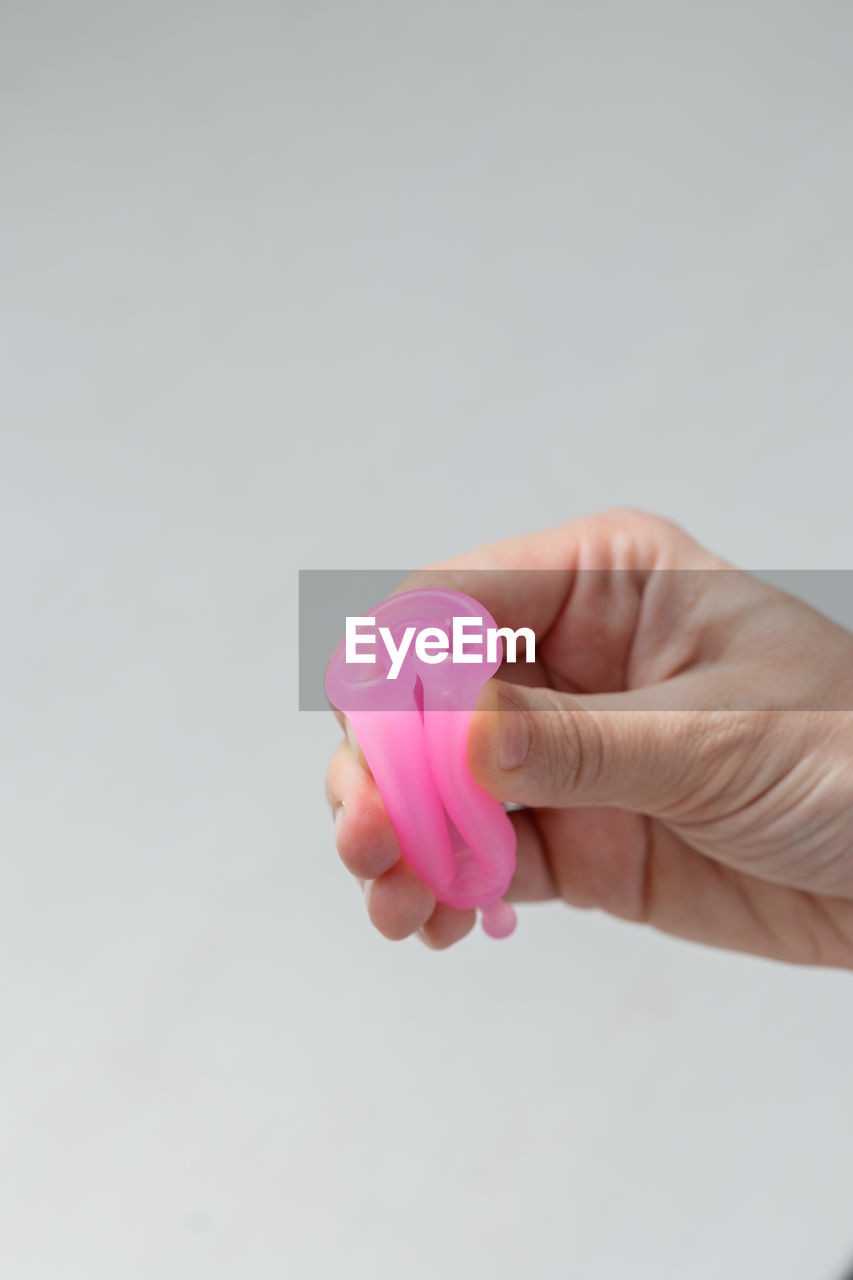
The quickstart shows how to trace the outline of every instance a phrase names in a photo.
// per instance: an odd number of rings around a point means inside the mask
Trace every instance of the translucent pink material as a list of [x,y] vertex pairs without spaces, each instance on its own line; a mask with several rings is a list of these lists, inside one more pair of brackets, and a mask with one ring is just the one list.
[[[480,908],[485,932],[496,939],[510,935],[517,921],[512,907],[501,901],[515,869],[515,830],[503,806],[476,786],[467,767],[466,746],[473,709],[482,686],[501,664],[502,642],[498,636],[495,661],[455,663],[450,653],[438,664],[420,660],[412,644],[395,679],[388,679],[388,665],[380,659],[370,665],[347,663],[343,640],[335,652],[326,672],[326,692],[330,702],[346,715],[366,758],[400,842],[403,858],[432,889],[438,900],[460,909]],[[410,590],[391,597],[371,611],[377,628],[387,627],[398,646],[407,627],[437,627],[451,636],[453,616],[481,619],[484,630],[497,626],[485,609],[472,598],[452,590]]]

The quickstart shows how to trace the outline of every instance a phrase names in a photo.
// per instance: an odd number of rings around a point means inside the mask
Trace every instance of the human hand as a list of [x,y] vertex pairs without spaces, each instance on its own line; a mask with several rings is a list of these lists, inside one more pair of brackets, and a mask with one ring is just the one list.
[[[561,898],[574,907],[593,907],[697,941],[789,961],[853,968],[853,635],[790,596],[736,572],[669,522],[640,512],[618,510],[474,551],[431,568],[430,580],[476,595],[501,626],[532,626],[538,638],[535,669],[512,668],[513,681],[489,680],[472,721],[467,752],[472,775],[489,794],[520,807],[511,814],[518,838],[516,871],[506,898],[516,902]],[[431,947],[447,947],[470,931],[475,915],[442,905],[400,857],[400,847],[352,734],[339,745],[328,768],[327,793],[336,818],[338,854],[365,886],[370,919],[384,936],[396,939],[418,932]],[[522,576],[478,574],[483,569],[552,571]]]

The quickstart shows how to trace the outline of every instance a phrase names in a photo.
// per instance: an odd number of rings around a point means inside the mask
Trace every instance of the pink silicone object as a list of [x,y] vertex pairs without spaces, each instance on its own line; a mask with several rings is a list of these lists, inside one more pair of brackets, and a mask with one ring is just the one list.
[[[400,842],[403,858],[432,889],[437,899],[459,909],[480,908],[484,931],[493,938],[508,937],[517,922],[512,907],[501,901],[515,869],[516,833],[502,805],[483,791],[471,778],[466,761],[467,736],[474,706],[481,687],[500,665],[502,642],[499,636],[496,662],[455,664],[449,654],[436,665],[420,661],[411,645],[396,680],[388,680],[381,644],[376,646],[377,661],[370,664],[346,664],[344,642],[337,647],[326,672],[326,692],[330,702],[346,715],[361,747]],[[477,601],[456,591],[431,589],[410,591],[390,597],[372,611],[377,637],[379,627],[389,628],[398,646],[405,627],[439,627],[450,636],[453,616],[481,618],[483,629],[496,627],[493,619]]]

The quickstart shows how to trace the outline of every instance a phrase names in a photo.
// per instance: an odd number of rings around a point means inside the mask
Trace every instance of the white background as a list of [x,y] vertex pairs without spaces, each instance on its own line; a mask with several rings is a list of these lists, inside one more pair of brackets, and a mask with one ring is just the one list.
[[337,862],[321,783],[338,729],[329,715],[296,711],[296,568],[404,567],[623,501],[663,512],[745,568],[849,567],[853,520],[853,9],[843,2],[666,4],[372,0],[5,1],[0,10],[0,648],[0,1270],[5,1279],[506,1277],[836,1280],[853,1258],[853,994],[850,974],[804,971],[696,948],[568,907],[528,908],[511,943],[475,936],[445,955],[383,940],[368,927],[359,891]]

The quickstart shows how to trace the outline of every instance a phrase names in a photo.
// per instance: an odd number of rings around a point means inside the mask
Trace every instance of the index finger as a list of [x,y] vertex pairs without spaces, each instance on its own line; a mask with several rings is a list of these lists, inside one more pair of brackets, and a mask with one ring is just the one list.
[[[530,628],[536,636],[536,665],[506,672],[507,678],[526,683],[550,683],[570,693],[615,691],[636,679],[647,683],[649,672],[631,671],[634,648],[643,622],[654,612],[664,619],[653,632],[657,654],[654,675],[662,679],[684,659],[669,612],[659,607],[671,587],[682,585],[683,574],[656,574],[657,570],[728,567],[668,520],[636,510],[621,508],[570,521],[559,527],[489,544],[434,564],[405,578],[395,591],[441,586],[464,592],[484,604],[499,627]],[[648,585],[654,574],[666,586],[655,592],[656,610],[644,609]],[[683,600],[675,612],[680,620],[684,612]]]
[[[603,580],[608,573],[632,570],[641,577],[656,568],[709,567],[722,564],[670,521],[641,511],[621,508],[575,519],[556,527],[487,544],[431,564],[405,578],[394,593],[424,585],[441,585],[467,593],[484,603],[500,625],[528,625],[545,634],[569,602],[580,571],[596,571]],[[533,571],[526,585],[518,571]]]

